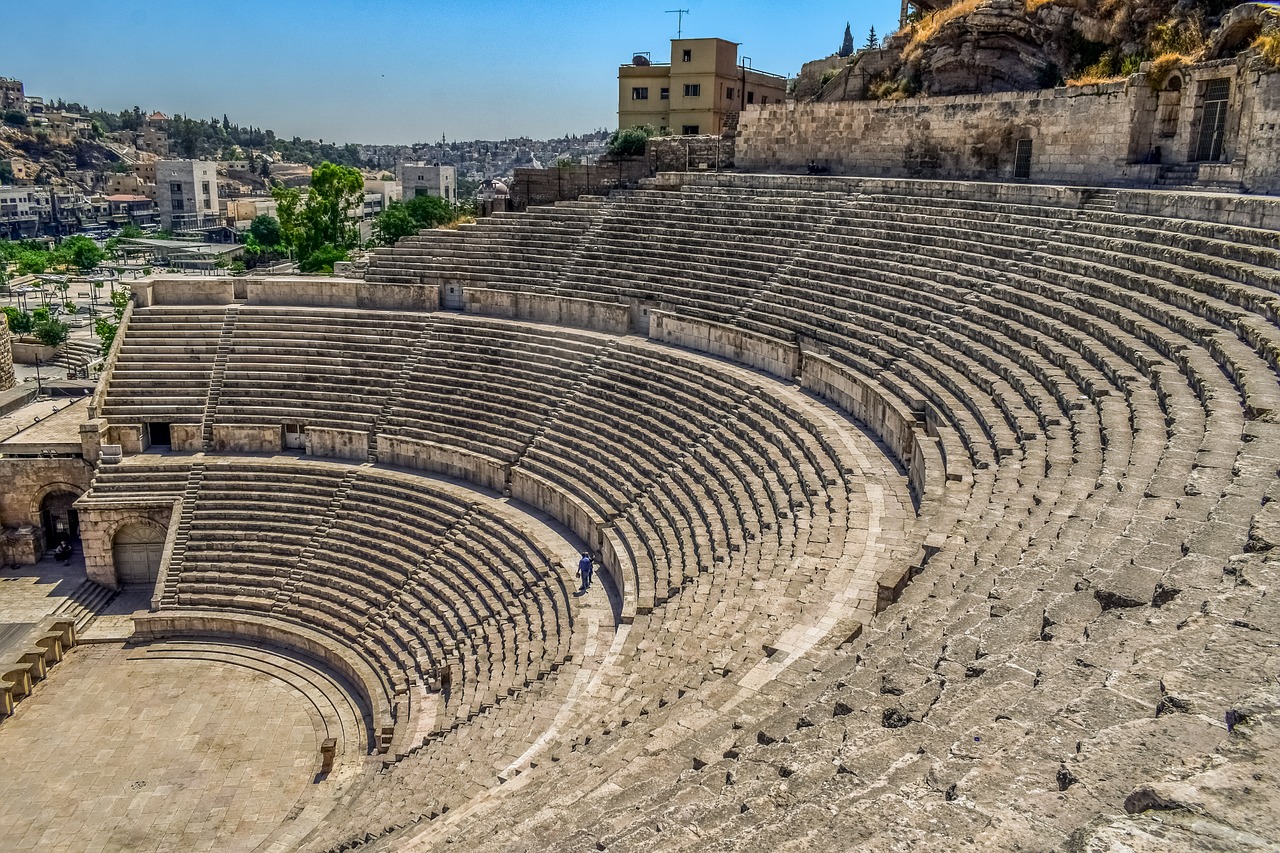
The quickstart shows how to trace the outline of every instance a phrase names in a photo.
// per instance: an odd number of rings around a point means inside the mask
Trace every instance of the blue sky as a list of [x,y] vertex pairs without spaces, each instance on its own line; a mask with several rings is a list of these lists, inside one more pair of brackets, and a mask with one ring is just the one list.
[[793,76],[804,62],[836,51],[848,20],[860,45],[871,25],[882,35],[896,26],[900,0],[764,2],[760,0],[633,0],[629,2],[435,2],[431,0],[220,0],[10,0],[5,4],[0,74],[24,80],[28,94],[71,100],[107,110],[140,107],[207,118],[225,113],[241,124],[273,128],[278,134],[338,142],[401,143],[454,139],[554,136],[616,126],[616,68],[638,51],[651,51],[655,61],[666,61],[677,21],[664,10],[685,7],[684,37],[719,37],[739,42],[757,69]]

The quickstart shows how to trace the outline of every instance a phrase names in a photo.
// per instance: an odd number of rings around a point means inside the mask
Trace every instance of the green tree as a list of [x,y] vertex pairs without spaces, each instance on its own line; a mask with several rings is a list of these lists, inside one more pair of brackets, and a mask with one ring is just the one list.
[[113,308],[111,317],[104,316],[97,319],[94,324],[94,332],[99,337],[101,344],[101,353],[104,358],[108,355],[120,325],[125,309],[129,302],[130,297],[127,291],[122,290],[114,292],[111,296],[111,303]]
[[277,215],[281,230],[281,241],[286,247],[296,249],[299,244],[301,210],[303,201],[302,193],[299,189],[287,187],[281,184],[277,184],[271,188],[271,194],[277,205]]
[[402,238],[417,233],[421,227],[403,202],[394,201],[374,219],[373,232],[375,240],[382,245],[392,245]]
[[840,57],[850,57],[854,52],[854,42],[850,24],[847,22],[842,45],[837,54]]
[[278,246],[282,241],[282,231],[280,222],[277,218],[267,214],[262,214],[253,219],[249,228],[249,234],[261,247],[269,249]]
[[[363,201],[363,175],[356,169],[327,162],[313,170],[311,184],[304,195],[300,190],[281,186],[273,187],[272,194],[276,201],[282,239],[286,245],[295,249],[299,259],[314,268],[332,267],[334,251],[345,258],[345,251],[357,245],[360,235],[351,217],[352,213]],[[318,255],[315,262],[308,261],[312,255]]]
[[863,46],[863,50],[871,49],[875,49],[879,47],[879,40],[873,25],[869,31],[866,42]]
[[47,250],[39,249],[22,249],[16,258],[19,274],[40,274],[46,272],[52,261],[51,255]]
[[305,273],[313,273],[332,274],[335,262],[347,260],[348,254],[346,250],[327,244],[318,247],[310,253],[300,262],[300,270]]
[[55,347],[66,341],[70,333],[70,325],[52,318],[48,318],[43,321],[35,323],[33,330],[34,335],[45,345]]
[[655,128],[648,126],[637,126],[629,128],[620,129],[611,136],[608,142],[608,153],[618,156],[637,156],[644,155],[648,139],[656,135]]
[[26,334],[31,332],[34,322],[31,314],[21,310],[13,306],[3,306],[3,311],[6,316],[10,332],[16,335]]
[[84,236],[78,235],[67,238],[58,248],[57,255],[60,262],[74,266],[84,272],[91,270],[97,266],[105,257],[103,250],[91,239]]
[[311,238],[317,246],[329,245],[342,249],[353,247],[358,240],[358,230],[352,221],[351,214],[363,203],[364,179],[357,169],[326,162],[313,170],[310,189],[304,211]]
[[409,212],[421,228],[431,228],[446,224],[454,220],[453,210],[447,201],[437,196],[431,195],[418,195],[404,203]]
[[3,117],[4,123],[15,127],[22,127],[28,125],[28,120],[26,115],[20,111],[16,110],[9,110],[4,112]]

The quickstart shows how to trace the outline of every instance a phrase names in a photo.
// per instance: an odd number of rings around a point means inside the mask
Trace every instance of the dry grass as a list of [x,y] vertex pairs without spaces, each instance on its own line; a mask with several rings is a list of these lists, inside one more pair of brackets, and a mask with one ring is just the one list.
[[1192,58],[1183,54],[1170,52],[1162,54],[1152,61],[1147,76],[1148,82],[1152,89],[1157,91],[1163,88],[1171,75],[1184,65],[1193,62]]
[[1034,12],[1044,6],[1052,4],[1055,0],[1025,0],[1025,8],[1028,13]]
[[955,19],[970,14],[983,4],[983,0],[960,0],[954,4],[946,8],[930,14],[912,27],[911,38],[904,51],[904,56],[909,58],[917,54],[923,47],[938,31],[942,26]]
[[1102,76],[1095,74],[1090,74],[1087,69],[1079,76],[1066,80],[1066,86],[1071,87],[1104,84],[1117,82],[1126,79],[1124,75],[1118,75]]
[[1259,53],[1265,62],[1273,67],[1280,68],[1280,33],[1261,34],[1250,46]]

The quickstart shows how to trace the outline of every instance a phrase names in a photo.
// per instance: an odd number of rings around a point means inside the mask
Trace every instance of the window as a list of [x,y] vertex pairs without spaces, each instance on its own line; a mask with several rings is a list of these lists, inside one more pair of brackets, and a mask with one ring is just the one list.
[[691,62],[692,58],[692,49],[684,49],[683,52],[683,62]]
[[684,97],[700,97],[700,92],[701,88],[700,84],[684,84]]
[[182,193],[182,186],[181,182],[170,182],[170,193],[177,195]]
[[670,89],[667,87],[662,87],[660,90],[660,100],[669,100],[670,96]]
[[633,87],[632,92],[632,100],[637,101],[648,100],[649,96],[649,91],[648,87]]
[[726,90],[726,100],[732,100],[735,96],[735,87],[728,87]]
[[747,97],[746,102],[749,104],[754,104],[755,100],[755,93],[752,91],[747,91]]
[[1033,141],[1029,139],[1022,139],[1017,141],[1014,169],[1014,179],[1029,179],[1031,175]]
[[700,130],[699,125],[684,125],[682,129],[682,135],[698,135]]
[[211,199],[205,198],[203,201],[203,207],[207,210],[211,209]]
[[206,182],[202,182],[202,192],[205,196],[210,194],[210,186],[209,182],[205,181]]
[[171,200],[171,210],[178,211],[184,210],[184,200],[180,197],[173,197]]
[[767,96],[762,96],[761,99],[761,105],[767,105],[768,101],[768,100]]

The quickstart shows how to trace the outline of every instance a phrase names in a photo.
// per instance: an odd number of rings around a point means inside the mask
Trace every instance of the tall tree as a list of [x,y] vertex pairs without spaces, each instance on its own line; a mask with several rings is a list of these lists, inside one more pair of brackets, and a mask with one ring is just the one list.
[[283,243],[296,249],[300,260],[305,262],[314,255],[330,258],[335,254],[341,255],[359,241],[359,233],[350,215],[363,200],[363,175],[355,169],[326,162],[313,170],[309,189],[303,194],[299,189],[280,186],[273,187],[272,194],[277,203],[277,211]]
[[864,50],[871,49],[875,49],[879,47],[879,40],[873,25],[869,31],[866,42],[863,47]]
[[847,23],[842,45],[837,55],[841,57],[851,57],[854,51],[854,43],[850,24]]

